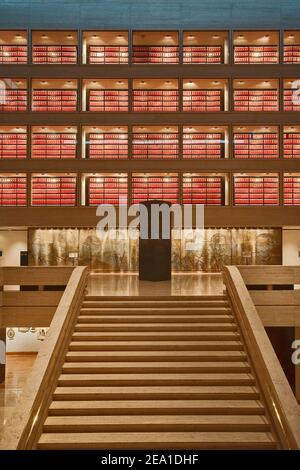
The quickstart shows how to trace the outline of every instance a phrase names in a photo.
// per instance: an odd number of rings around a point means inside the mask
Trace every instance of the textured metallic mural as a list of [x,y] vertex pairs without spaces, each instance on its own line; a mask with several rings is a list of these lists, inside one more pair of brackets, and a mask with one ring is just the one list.
[[[138,242],[137,235],[134,240],[127,235],[127,230],[123,229],[116,230],[114,240],[107,233],[100,239],[97,235],[95,229],[29,229],[29,264],[36,266],[59,266],[72,265],[74,261],[74,253],[79,264],[88,265],[94,270],[106,272],[134,272],[138,270]],[[187,250],[187,242],[191,242],[189,234],[183,231],[180,239],[172,239],[172,263],[173,271],[180,272],[221,272],[223,265],[234,264],[264,264],[268,265],[281,264],[281,229],[217,229],[207,229],[203,232],[198,230],[192,230],[192,238],[196,248],[194,252]]]

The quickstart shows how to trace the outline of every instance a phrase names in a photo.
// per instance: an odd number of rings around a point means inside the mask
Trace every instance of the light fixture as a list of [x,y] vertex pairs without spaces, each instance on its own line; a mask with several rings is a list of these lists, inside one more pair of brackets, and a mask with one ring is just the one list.
[[121,85],[125,83],[122,81],[117,81],[117,84]]
[[73,39],[73,35],[68,35],[67,38],[69,39]]
[[22,37],[21,34],[16,34],[15,38],[16,37],[17,38],[21,38]]
[[97,84],[97,81],[93,80],[92,82],[93,84]]
[[245,84],[245,82],[243,81],[238,81],[238,84],[241,85]]
[[117,34],[119,35],[116,37],[121,38],[123,38],[125,36],[121,34]]
[[265,38],[269,38],[270,36],[271,35],[267,34],[263,37]]
[[294,34],[290,34],[288,37],[288,39],[294,39],[295,37],[295,35]]
[[218,85],[221,83],[218,81],[213,81],[212,84],[214,85]]
[[193,40],[191,39],[195,39],[195,36],[193,35],[188,35],[187,38],[188,39]]
[[45,85],[49,83],[46,81],[41,81],[40,83],[41,85]]
[[97,35],[94,35],[91,37],[95,39],[98,38],[100,37]]
[[238,39],[243,39],[244,37],[244,35],[238,35]]
[[221,37],[218,35],[213,35],[212,38],[214,39],[218,39]]
[[146,82],[142,80],[140,83],[141,84],[145,84]]
[[40,37],[42,37],[42,39],[47,39],[48,37],[48,36],[44,34]]

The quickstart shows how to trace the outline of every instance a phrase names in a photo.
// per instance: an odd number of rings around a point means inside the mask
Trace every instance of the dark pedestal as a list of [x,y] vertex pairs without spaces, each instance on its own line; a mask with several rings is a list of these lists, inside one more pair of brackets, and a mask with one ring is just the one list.
[[4,382],[5,380],[5,366],[6,342],[6,329],[4,328],[0,328],[0,383]]
[[149,201],[141,203],[147,207],[149,216],[148,221],[148,239],[142,239],[140,236],[139,243],[139,279],[149,281],[163,281],[171,279],[171,229],[168,234],[168,238],[162,239],[162,220],[160,220],[159,229],[159,239],[151,239],[151,223],[150,212],[152,204],[161,204],[166,202],[164,201],[156,201]]

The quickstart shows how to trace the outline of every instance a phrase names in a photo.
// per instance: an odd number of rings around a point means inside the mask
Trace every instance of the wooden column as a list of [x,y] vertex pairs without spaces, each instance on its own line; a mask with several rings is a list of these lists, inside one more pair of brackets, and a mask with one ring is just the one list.
[[[4,328],[0,328],[0,383],[4,382],[5,378],[5,369],[6,343],[6,329]],[[3,300],[3,271],[0,267],[0,325],[1,323],[1,319]]]

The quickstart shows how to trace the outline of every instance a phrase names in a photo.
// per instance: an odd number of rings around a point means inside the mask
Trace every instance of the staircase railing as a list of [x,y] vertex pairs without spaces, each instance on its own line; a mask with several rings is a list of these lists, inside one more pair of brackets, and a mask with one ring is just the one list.
[[233,310],[250,359],[265,403],[273,425],[273,428],[277,436],[279,444],[282,449],[300,449],[300,408],[283,371],[266,333],[264,327],[241,274],[238,268],[234,266],[224,267],[223,277]]
[[42,429],[43,422],[48,410],[57,382],[77,317],[85,292],[89,272],[87,267],[75,267],[71,275],[53,318],[46,338],[42,345],[35,362],[31,373],[28,378],[23,392],[16,408],[9,417],[7,423],[4,428],[3,437],[0,448],[4,450],[27,449],[34,449]]

